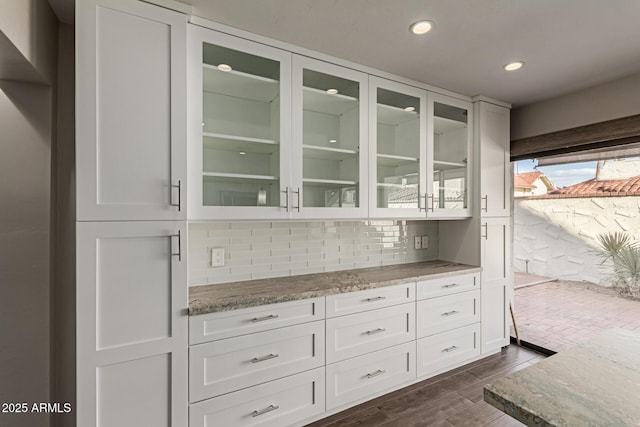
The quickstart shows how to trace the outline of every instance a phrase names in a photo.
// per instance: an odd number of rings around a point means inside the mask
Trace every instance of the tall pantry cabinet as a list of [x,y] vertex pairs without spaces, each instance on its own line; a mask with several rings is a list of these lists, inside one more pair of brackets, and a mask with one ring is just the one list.
[[186,221],[186,15],[140,2],[124,0],[83,0],[76,3],[76,155],[77,209],[76,296],[76,414],[78,426],[187,426],[187,308]]
[[512,255],[511,244],[512,222],[511,218],[512,206],[512,178],[510,162],[510,114],[508,106],[483,98],[475,100],[476,130],[477,146],[479,151],[480,179],[480,248],[482,272],[481,276],[482,354],[497,350],[509,344],[509,308],[513,286]]

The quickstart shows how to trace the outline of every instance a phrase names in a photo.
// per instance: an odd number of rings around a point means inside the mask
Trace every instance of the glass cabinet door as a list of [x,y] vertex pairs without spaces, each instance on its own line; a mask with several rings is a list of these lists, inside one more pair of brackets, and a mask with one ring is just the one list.
[[431,156],[432,179],[431,188],[427,197],[428,216],[435,217],[467,217],[471,215],[469,191],[471,186],[469,181],[471,161],[472,124],[471,103],[430,93],[430,112],[429,117],[430,139],[429,144]]
[[305,217],[330,218],[366,217],[367,202],[366,181],[367,174],[366,153],[366,111],[367,105],[366,74],[303,57],[294,56],[293,95],[293,117],[294,155],[293,162],[294,178],[300,185],[295,189],[292,204],[294,215]]
[[198,106],[201,112],[200,152],[194,157],[197,168],[202,172],[197,182],[201,185],[197,197],[208,219],[216,219],[211,214],[216,211],[227,212],[224,217],[247,218],[257,218],[286,216],[288,208],[286,198],[288,179],[281,171],[288,171],[288,165],[282,166],[289,158],[289,140],[288,119],[290,112],[290,54],[274,49],[217,33],[208,32],[198,42],[196,54],[200,62],[199,77]]
[[424,218],[424,195],[426,184],[426,119],[426,91],[413,87],[375,77],[370,77],[370,145],[372,150],[370,167],[371,181],[371,215],[377,217],[389,217]]

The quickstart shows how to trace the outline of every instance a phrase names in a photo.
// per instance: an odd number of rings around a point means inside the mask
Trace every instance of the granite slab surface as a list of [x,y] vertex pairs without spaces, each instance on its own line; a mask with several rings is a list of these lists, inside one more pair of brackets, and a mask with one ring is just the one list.
[[407,282],[481,271],[479,267],[441,261],[424,262],[358,269],[303,275],[198,286],[191,287],[189,294],[189,316],[289,301],[390,286]]
[[528,426],[617,426],[640,426],[640,405],[638,401],[640,394],[640,332],[614,329],[599,335],[590,341],[560,352],[531,366],[493,382],[484,388],[484,400]]

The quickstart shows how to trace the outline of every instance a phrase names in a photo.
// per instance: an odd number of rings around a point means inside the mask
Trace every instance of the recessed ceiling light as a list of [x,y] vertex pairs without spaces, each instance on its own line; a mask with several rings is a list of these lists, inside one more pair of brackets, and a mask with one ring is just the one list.
[[332,88],[325,91],[329,94],[337,94],[339,90]]
[[411,106],[408,106],[403,109],[406,111],[411,112],[415,111],[415,107]]
[[429,21],[423,20],[424,21],[420,21],[416,22],[410,26],[410,31],[414,34],[420,35],[428,32],[432,29],[433,23]]
[[524,61],[515,61],[517,62],[512,62],[507,64],[504,66],[504,70],[509,71],[514,71],[519,69],[523,67],[524,65]]
[[232,70],[232,67],[230,65],[226,64],[219,64],[217,68],[221,71],[228,72]]

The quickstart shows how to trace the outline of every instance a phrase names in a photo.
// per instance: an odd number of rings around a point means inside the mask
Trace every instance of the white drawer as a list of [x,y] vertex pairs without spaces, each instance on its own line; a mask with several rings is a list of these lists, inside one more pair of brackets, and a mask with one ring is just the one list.
[[327,363],[333,363],[346,358],[353,357],[399,344],[415,339],[415,303],[410,303],[326,320],[326,357]]
[[335,295],[326,296],[326,314],[327,318],[356,313],[399,304],[415,301],[415,282],[405,284],[378,288]]
[[480,355],[480,323],[472,325],[417,340],[417,375],[420,377],[441,372],[447,368],[451,367],[472,358]]
[[194,402],[269,381],[306,370],[318,367],[324,364],[324,320],[310,323],[282,328],[270,331],[196,345],[189,348],[189,402]]
[[475,323],[480,321],[480,290],[478,290],[418,301],[416,305],[416,317],[417,321],[416,336],[420,338],[432,335]]
[[479,273],[475,273],[471,274],[466,274],[420,281],[417,283],[416,294],[416,298],[419,300],[453,294],[456,293],[480,289],[480,282]]
[[415,349],[415,342],[410,342],[327,366],[326,370],[327,384],[327,410],[332,409],[412,380],[416,378]]
[[202,315],[193,316],[189,318],[189,338],[190,344],[195,344],[283,327],[323,319],[324,315],[324,297],[307,299],[228,311],[218,312]]
[[296,424],[301,421],[317,415],[323,413],[325,409],[325,368],[320,368],[288,377],[194,404],[189,406],[189,427],[251,426],[275,426],[279,427]]

